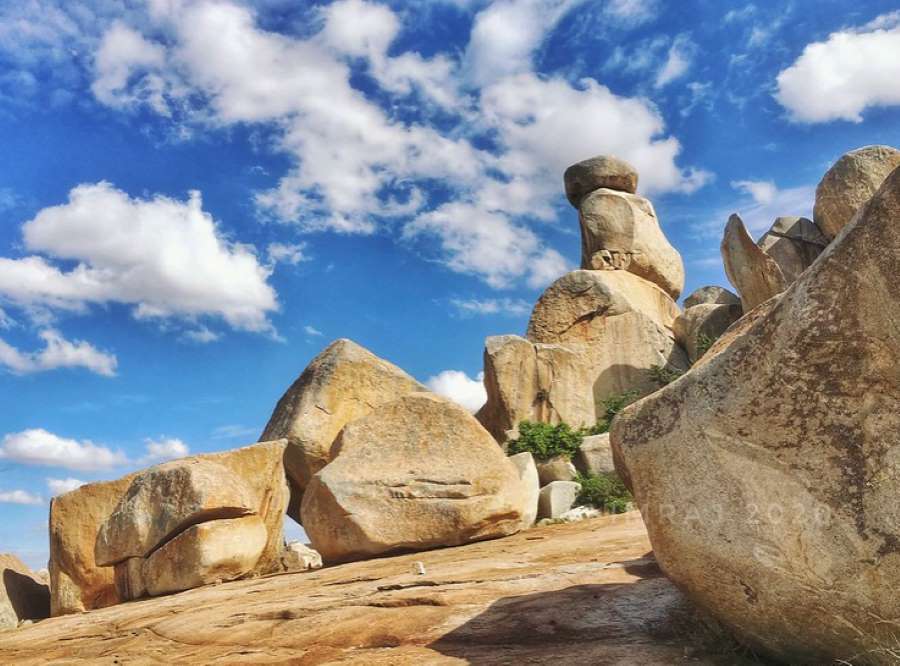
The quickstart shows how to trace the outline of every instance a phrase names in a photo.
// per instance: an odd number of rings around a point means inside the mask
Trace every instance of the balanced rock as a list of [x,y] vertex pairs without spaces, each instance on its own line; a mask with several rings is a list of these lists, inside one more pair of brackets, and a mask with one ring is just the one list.
[[359,345],[347,339],[339,339],[332,343],[314,359],[279,401],[261,437],[262,441],[286,438],[289,444],[285,457],[285,469],[292,487],[291,516],[299,520],[299,503],[303,492],[313,475],[327,464],[332,443],[345,424],[370,413],[375,407],[415,391],[425,391],[424,387],[398,367],[378,357]]
[[[249,574],[264,574],[280,570],[283,545],[283,521],[288,499],[283,463],[287,440],[260,443],[224,453],[190,457],[156,466],[134,476],[127,490],[100,528],[96,538],[95,559],[102,566],[114,566],[119,595],[138,594],[144,590],[153,595]],[[229,530],[243,535],[243,544],[230,541]]]
[[592,474],[596,475],[614,472],[615,468],[609,438],[609,432],[597,435],[584,437],[580,446],[574,457],[574,463],[578,471],[584,474]]
[[520,529],[526,500],[520,474],[491,437],[466,410],[449,401],[429,393],[415,393],[377,407],[371,414],[346,425],[336,440],[332,452],[333,460],[312,479],[304,496],[301,513],[305,529],[313,545],[326,562],[353,560],[401,550],[423,550],[513,534]]
[[758,242],[759,247],[776,261],[788,283],[795,281],[815,260],[828,244],[829,240],[822,233],[814,222],[806,218],[798,217],[778,217],[768,232],[762,236]]
[[575,504],[581,485],[573,481],[554,481],[542,488],[539,496],[538,519],[557,519],[572,509]]
[[113,569],[97,564],[94,553],[98,532],[128,489],[135,474],[113,481],[87,484],[52,499],[49,514],[49,567],[51,598],[51,614],[55,616],[112,606],[123,600],[117,593]]
[[734,293],[722,287],[716,286],[705,286],[697,289],[684,299],[684,308],[687,309],[699,304],[716,304],[737,305],[741,305],[741,299]]
[[743,310],[740,304],[734,305],[699,304],[685,310],[674,322],[673,329],[677,341],[687,352],[689,359],[692,363],[697,361],[702,354],[701,343],[705,341],[711,343],[717,339],[735,322],[741,318]]
[[215,520],[192,525],[151,553],[145,560],[141,571],[148,594],[154,596],[190,589],[220,581],[234,580],[254,570],[266,546],[268,537],[266,526],[259,515],[247,515],[239,518]]
[[649,369],[655,365],[687,369],[688,361],[669,328],[680,311],[671,298],[656,286],[630,273],[579,270],[562,277],[549,287],[536,305],[529,323],[527,340],[517,336],[497,336],[486,339],[484,356],[485,387],[489,398],[476,416],[499,442],[505,441],[506,433],[524,420],[554,423],[565,422],[574,427],[593,426],[604,413],[604,399],[633,389],[646,392],[656,388]]
[[50,597],[48,585],[33,572],[17,557],[11,554],[0,554],[0,629],[17,627],[20,622],[46,619],[50,614]]
[[530,452],[523,452],[508,457],[517,469],[523,488],[524,497],[522,519],[522,528],[527,529],[533,526],[537,518],[538,503],[540,490],[540,483],[535,460]]
[[586,196],[581,203],[579,210],[582,244],[581,268],[592,270],[621,270],[630,272],[657,285],[674,299],[678,298],[683,289],[685,276],[681,257],[662,232],[653,206],[646,198],[609,189],[599,189]]
[[886,250],[900,248],[900,173],[898,169],[814,264],[785,293],[746,316],[726,334],[691,372],[675,383],[624,410],[614,421],[611,438],[620,474],[628,478],[642,512],[659,564],[676,584],[756,650],[790,663],[897,663],[886,646],[895,646],[900,607],[895,581],[900,580],[900,515],[896,499],[900,493],[900,402],[900,329],[896,326],[900,304],[900,253]]
[[842,156],[828,171],[817,186],[814,209],[814,219],[816,224],[826,237],[832,239],[850,222],[861,206],[869,200],[891,172],[900,166],[900,150],[887,146],[875,145],[854,150]]
[[741,218],[735,214],[729,218],[721,245],[721,252],[727,277],[740,295],[744,312],[749,312],[757,306],[785,289],[787,282],[777,262],[757,246],[748,233]]
[[588,194],[598,189],[603,188],[631,193],[636,193],[638,181],[638,173],[634,168],[622,160],[609,156],[599,156],[579,162],[567,168],[564,174],[564,184],[566,195],[569,201],[575,208],[579,207],[583,198]]

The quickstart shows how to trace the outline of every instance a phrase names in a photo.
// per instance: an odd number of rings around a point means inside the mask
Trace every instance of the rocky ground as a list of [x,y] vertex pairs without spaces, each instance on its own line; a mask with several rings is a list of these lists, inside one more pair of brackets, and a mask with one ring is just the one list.
[[[536,528],[507,538],[456,547],[337,566],[309,573],[286,574],[203,587],[171,596],[132,602],[96,611],[46,620],[34,625],[0,633],[0,663],[32,664],[88,662],[94,664],[183,663],[398,664],[529,664],[542,663],[614,665],[735,664],[738,656],[709,646],[699,647],[696,621],[685,600],[656,567],[639,513],[633,513]],[[424,564],[425,574],[416,574],[417,562]]]

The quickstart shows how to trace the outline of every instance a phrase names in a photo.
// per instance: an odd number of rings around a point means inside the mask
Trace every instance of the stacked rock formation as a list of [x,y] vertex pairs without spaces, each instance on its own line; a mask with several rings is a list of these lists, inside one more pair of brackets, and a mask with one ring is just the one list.
[[[896,625],[900,616],[900,600],[894,584],[900,574],[900,522],[895,499],[900,489],[900,381],[896,361],[900,351],[898,276],[900,272],[900,171],[896,169],[870,199],[859,201],[833,242],[785,292],[765,301],[729,330],[686,377],[625,410],[613,424],[612,439],[617,469],[630,485],[643,514],[658,561],[669,577],[757,651],[793,663],[896,663]],[[845,176],[846,197],[835,191],[816,205],[817,218],[838,200],[851,201],[856,193],[869,190],[873,168],[849,170],[842,159],[823,180],[826,189],[836,187],[835,169]],[[853,151],[849,162],[858,163],[860,151]]]
[[483,360],[488,401],[476,416],[500,443],[520,421],[565,422],[575,427],[596,424],[605,398],[634,389],[646,392],[656,387],[650,372],[652,366],[686,369],[688,362],[685,352],[677,345],[671,328],[680,311],[675,302],[683,289],[684,271],[680,255],[665,239],[650,201],[635,194],[639,174],[625,162],[611,157],[598,157],[578,163],[567,170],[564,179],[567,198],[579,210],[582,244],[582,268],[560,278],[546,290],[534,307],[525,337],[510,335],[487,338]]

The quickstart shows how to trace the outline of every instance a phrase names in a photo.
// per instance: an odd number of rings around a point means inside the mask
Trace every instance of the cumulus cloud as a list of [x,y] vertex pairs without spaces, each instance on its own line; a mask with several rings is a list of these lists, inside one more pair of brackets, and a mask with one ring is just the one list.
[[446,370],[426,380],[426,385],[430,390],[451,400],[473,413],[477,412],[487,400],[487,395],[483,383],[483,373],[479,373],[475,380],[471,379],[465,372],[455,370]]
[[43,498],[39,496],[23,490],[4,491],[0,490],[0,503],[8,503],[24,505],[39,505],[44,503]]
[[[202,210],[201,193],[193,191],[185,202],[158,195],[149,199],[135,199],[106,182],[79,185],[70,192],[68,203],[45,208],[23,226],[24,246],[31,252],[42,253],[14,259],[0,257],[0,296],[19,306],[84,311],[89,304],[121,303],[131,305],[136,318],[161,320],[172,318],[194,321],[202,317],[219,317],[236,329],[261,332],[273,332],[267,315],[278,308],[275,290],[266,282],[272,270],[260,264],[252,248],[227,241],[210,215]],[[47,258],[77,262],[69,270]]]
[[839,120],[861,122],[863,111],[872,107],[900,105],[900,87],[896,84],[900,76],[900,14],[894,12],[880,17],[859,29],[847,29],[833,33],[825,41],[808,44],[801,55],[791,66],[779,73],[777,80],[778,88],[775,97],[795,121],[803,123],[817,123]]
[[64,494],[85,485],[86,482],[78,479],[69,477],[64,479],[48,478],[46,480],[49,491],[54,496]]
[[0,444],[0,458],[21,464],[59,467],[68,469],[88,471],[108,469],[125,464],[128,458],[120,451],[115,451],[87,440],[77,440],[60,437],[43,429],[38,428],[5,435]]
[[73,341],[66,340],[57,330],[47,329],[39,333],[46,346],[42,350],[34,352],[22,352],[0,339],[0,366],[4,366],[13,374],[27,374],[63,368],[84,368],[101,375],[109,377],[116,376],[117,356],[99,350],[87,342],[77,340]]
[[189,455],[189,448],[182,440],[175,438],[169,438],[163,437],[156,440],[150,439],[145,439],[145,455],[138,461],[142,464],[153,464],[185,457]]
[[157,74],[150,74],[141,77],[141,85],[129,88],[129,80],[143,72],[160,69],[165,65],[165,51],[162,46],[148,41],[138,32],[117,20],[104,35],[95,55],[93,83],[91,89],[96,98],[104,104],[115,107],[130,107],[141,101],[146,102],[158,112],[168,116],[169,110],[164,98],[165,80]]
[[517,316],[528,314],[532,308],[530,304],[521,299],[508,299],[510,298],[496,299],[451,299],[451,304],[463,315],[488,315],[499,314]]

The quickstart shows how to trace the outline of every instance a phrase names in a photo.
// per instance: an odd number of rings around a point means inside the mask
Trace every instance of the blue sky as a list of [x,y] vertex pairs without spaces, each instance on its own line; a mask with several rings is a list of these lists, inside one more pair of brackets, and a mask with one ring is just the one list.
[[336,337],[350,337],[472,408],[478,405],[482,342],[487,335],[524,332],[530,307],[545,285],[579,263],[577,214],[561,196],[564,166],[596,154],[613,153],[635,164],[668,236],[686,260],[687,289],[725,282],[717,247],[727,215],[738,210],[758,236],[778,214],[810,214],[815,185],[830,163],[849,149],[872,143],[900,145],[900,15],[894,2],[819,0],[755,2],[632,0],[460,0],[299,2],[220,0],[76,1],[0,0],[0,502],[0,551],[16,551],[35,567],[45,563],[48,498],[83,481],[112,478],[168,457],[226,449],[254,441],[282,392],[321,348]]

